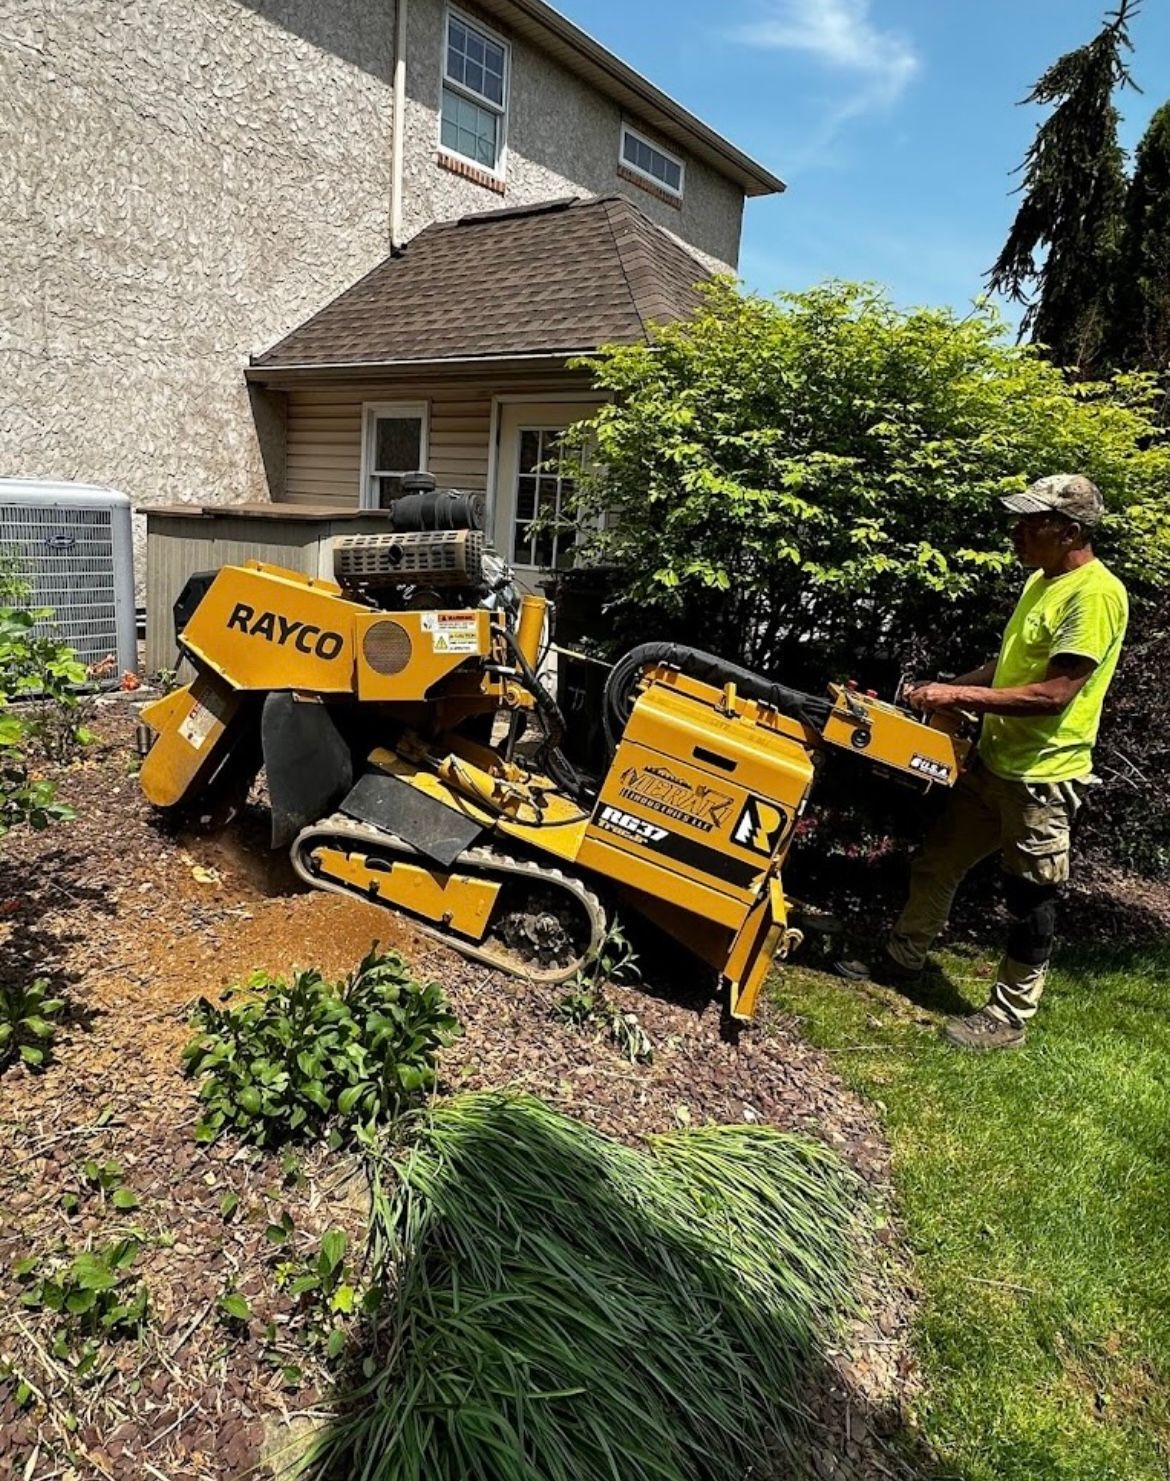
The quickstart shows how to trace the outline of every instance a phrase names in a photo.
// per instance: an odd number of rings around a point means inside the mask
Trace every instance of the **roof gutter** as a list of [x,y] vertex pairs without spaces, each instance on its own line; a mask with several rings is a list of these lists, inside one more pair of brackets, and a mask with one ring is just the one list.
[[396,33],[393,87],[393,133],[392,142],[390,222],[390,243],[392,253],[402,246],[402,218],[406,68],[408,0],[396,0]]
[[505,0],[500,7],[517,9],[553,33],[619,84],[633,92],[646,102],[689,131],[751,183],[746,188],[746,194],[755,196],[783,192],[787,189],[786,182],[753,159],[707,125],[543,0]]
[[312,362],[289,364],[251,364],[245,367],[244,374],[247,381],[263,381],[273,376],[291,373],[385,370],[416,370],[514,363],[562,361],[572,357],[597,353],[597,345],[588,345],[551,351],[533,352],[515,351],[490,354],[332,362]]

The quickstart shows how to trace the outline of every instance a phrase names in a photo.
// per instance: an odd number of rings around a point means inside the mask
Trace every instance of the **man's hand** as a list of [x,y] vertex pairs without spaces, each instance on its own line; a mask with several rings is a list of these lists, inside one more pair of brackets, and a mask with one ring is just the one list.
[[935,682],[929,682],[915,687],[908,692],[906,699],[912,708],[924,714],[959,707],[962,691],[958,685]]

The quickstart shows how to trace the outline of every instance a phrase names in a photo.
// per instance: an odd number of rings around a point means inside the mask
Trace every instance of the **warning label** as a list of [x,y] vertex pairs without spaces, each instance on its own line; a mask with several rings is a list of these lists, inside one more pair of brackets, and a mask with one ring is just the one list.
[[423,612],[421,619],[422,630],[431,634],[434,653],[446,654],[473,654],[479,651],[478,623],[474,614],[466,612],[432,612]]
[[223,723],[229,712],[230,696],[219,691],[205,679],[198,679],[193,689],[191,707],[177,733],[195,750],[201,750],[216,726]]
[[179,735],[197,750],[202,749],[218,717],[208,707],[195,700],[185,720],[179,728]]

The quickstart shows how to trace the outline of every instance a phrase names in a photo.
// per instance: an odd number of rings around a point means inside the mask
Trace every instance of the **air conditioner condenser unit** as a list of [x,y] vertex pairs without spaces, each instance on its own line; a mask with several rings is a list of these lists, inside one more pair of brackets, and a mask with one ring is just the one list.
[[72,647],[89,668],[115,662],[112,679],[138,666],[130,499],[122,492],[81,484],[0,477],[0,574],[21,584],[27,593],[28,606],[53,608],[54,616],[43,624],[44,631]]

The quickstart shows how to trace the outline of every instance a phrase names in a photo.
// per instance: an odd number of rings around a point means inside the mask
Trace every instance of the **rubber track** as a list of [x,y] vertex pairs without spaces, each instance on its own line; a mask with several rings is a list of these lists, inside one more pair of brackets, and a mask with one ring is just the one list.
[[562,889],[580,905],[590,922],[590,941],[586,951],[567,966],[548,971],[528,967],[506,955],[482,948],[354,887],[316,875],[308,861],[312,848],[326,843],[350,850],[357,844],[367,844],[408,857],[421,857],[416,849],[389,832],[356,821],[343,814],[335,814],[300,831],[290,849],[291,860],[296,873],[311,886],[374,903],[403,914],[418,930],[470,959],[528,981],[555,985],[572,977],[599,954],[605,939],[607,924],[604,908],[597,896],[580,881],[558,869],[514,858],[489,848],[467,848],[452,865],[450,872],[510,875]]

